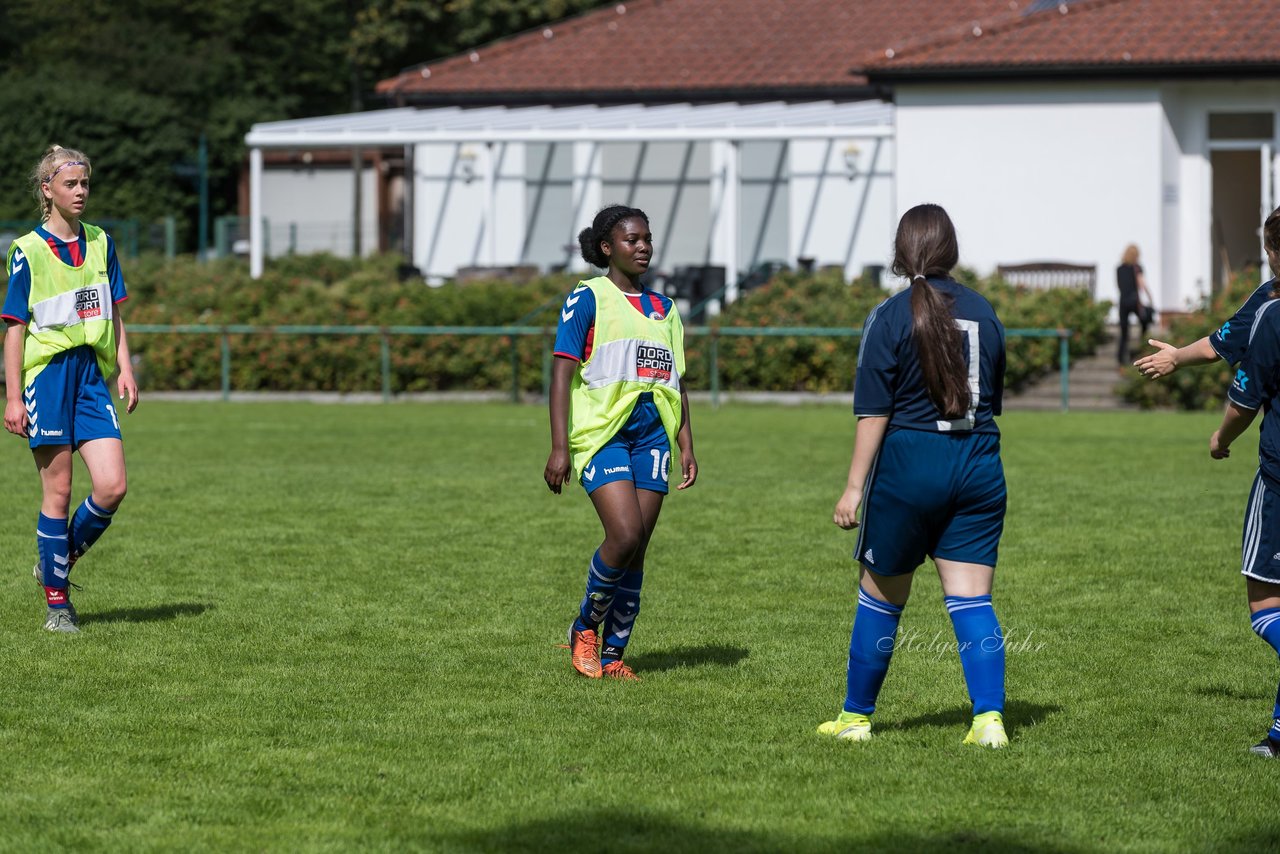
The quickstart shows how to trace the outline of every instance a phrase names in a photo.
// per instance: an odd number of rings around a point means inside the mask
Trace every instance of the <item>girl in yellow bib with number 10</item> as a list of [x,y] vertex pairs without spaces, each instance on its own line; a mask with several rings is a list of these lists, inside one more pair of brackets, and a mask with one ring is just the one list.
[[590,678],[638,679],[622,658],[639,610],[645,554],[667,491],[672,451],[678,445],[682,478],[676,489],[690,488],[698,478],[683,377],[685,366],[682,323],[671,299],[643,287],[640,281],[652,258],[653,244],[647,215],[638,209],[616,205],[602,209],[578,237],[582,256],[590,265],[607,269],[607,274],[583,282],[566,298],[557,332],[550,390],[550,417],[552,448],[543,474],[548,487],[557,495],[574,471],[589,495],[605,530],[604,540],[590,560],[585,596],[568,634],[573,669]]
[[[53,145],[39,161],[32,177],[43,224],[14,241],[8,252],[8,288],[1,313],[7,324],[4,346],[6,392],[5,429],[28,440],[41,481],[42,501],[36,529],[37,561],[33,572],[46,597],[46,629],[57,632],[78,632],[77,614],[68,596],[70,568],[106,529],[126,492],[126,472],[118,414],[106,381],[118,371],[117,388],[126,410],[132,413],[139,399],[118,304],[127,297],[113,242],[106,232],[81,220],[89,192],[91,168],[88,158],[80,152]],[[72,453],[78,449],[92,481],[92,492],[71,516]]]

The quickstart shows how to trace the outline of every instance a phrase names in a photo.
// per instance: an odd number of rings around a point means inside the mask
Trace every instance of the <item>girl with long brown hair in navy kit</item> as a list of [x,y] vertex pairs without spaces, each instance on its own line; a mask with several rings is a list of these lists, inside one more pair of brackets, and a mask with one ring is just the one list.
[[949,277],[960,256],[955,231],[948,214],[938,205],[920,205],[904,213],[896,233],[893,272],[910,281],[909,289],[889,298],[870,313],[863,328],[855,382],[856,438],[846,489],[835,507],[834,522],[843,529],[860,529],[854,557],[860,564],[858,603],[850,644],[846,699],[838,717],[819,726],[818,733],[857,742],[871,738],[871,716],[894,651],[899,620],[909,595],[913,574],[928,555],[935,561],[953,625],[974,715],[965,743],[995,748],[1008,744],[1003,724],[1005,666],[1003,636],[990,599],[1006,504],[999,431],[993,418],[1001,412],[1005,360],[1004,327],[985,298]]

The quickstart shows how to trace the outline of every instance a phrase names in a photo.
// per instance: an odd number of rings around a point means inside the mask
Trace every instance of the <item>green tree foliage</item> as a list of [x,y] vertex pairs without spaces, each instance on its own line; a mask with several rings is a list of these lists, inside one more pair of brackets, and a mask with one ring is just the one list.
[[239,176],[245,161],[244,137],[253,123],[346,112],[363,103],[377,81],[410,64],[437,58],[598,4],[598,0],[211,0],[199,4],[174,0],[77,0],[6,0],[0,4],[0,111],[7,118],[0,130],[0,161],[8,165],[0,187],[0,219],[32,219],[37,211],[27,177],[48,144],[56,143],[85,150],[95,165],[95,192],[89,218],[135,218],[148,222],[169,214],[178,217],[185,235],[192,235],[199,201],[193,182],[174,166],[194,166],[201,133],[208,139],[212,215],[237,213]]
[[405,67],[440,57],[606,4],[606,0],[370,0],[359,4],[350,40],[351,56],[368,79],[390,76]]

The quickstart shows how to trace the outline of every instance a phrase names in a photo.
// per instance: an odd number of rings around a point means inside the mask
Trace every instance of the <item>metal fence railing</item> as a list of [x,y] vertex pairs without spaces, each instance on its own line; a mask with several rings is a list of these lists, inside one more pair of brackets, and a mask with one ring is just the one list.
[[[401,336],[455,336],[506,337],[510,339],[512,371],[511,398],[517,402],[521,399],[518,344],[520,338],[541,336],[544,341],[542,367],[544,396],[549,389],[555,328],[534,326],[335,326],[274,325],[133,324],[128,327],[129,334],[197,334],[218,336],[220,344],[221,395],[224,400],[231,398],[231,337],[260,334],[281,335],[341,335],[378,336],[380,343],[381,396],[384,402],[392,400],[391,365],[391,338]],[[720,339],[730,337],[782,337],[859,338],[862,330],[842,327],[740,327],[686,326],[687,335],[707,338],[711,397],[713,408],[720,405],[719,358]],[[1061,409],[1068,411],[1071,329],[1006,329],[1006,338],[1056,338],[1059,343],[1059,362]]]

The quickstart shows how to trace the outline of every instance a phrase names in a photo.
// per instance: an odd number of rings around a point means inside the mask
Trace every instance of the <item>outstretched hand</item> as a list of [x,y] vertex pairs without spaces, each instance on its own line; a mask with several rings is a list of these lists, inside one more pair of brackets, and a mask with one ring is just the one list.
[[1177,347],[1171,344],[1154,339],[1148,339],[1148,344],[1157,348],[1157,352],[1141,357],[1133,363],[1142,375],[1153,380],[1172,374],[1177,370],[1176,355]]

